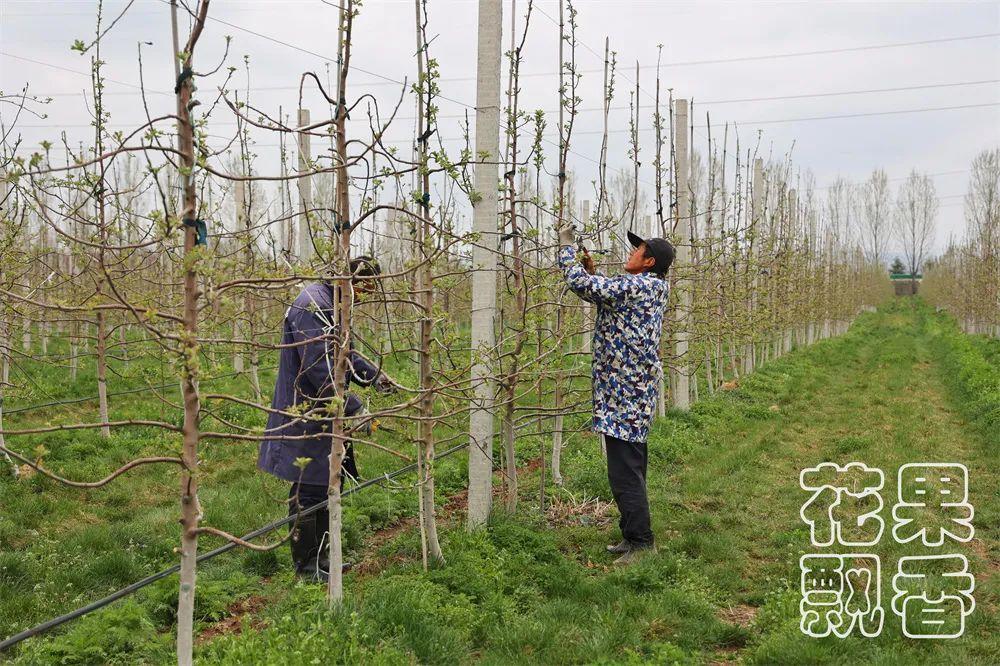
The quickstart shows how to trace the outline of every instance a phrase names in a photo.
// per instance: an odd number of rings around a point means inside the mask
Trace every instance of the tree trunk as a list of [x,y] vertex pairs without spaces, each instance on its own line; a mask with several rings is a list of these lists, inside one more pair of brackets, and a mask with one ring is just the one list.
[[[420,182],[421,186],[419,240],[420,265],[417,271],[417,289],[421,307],[419,356],[420,408],[421,419],[418,426],[419,456],[422,460],[419,483],[423,530],[427,556],[439,562],[444,560],[437,534],[434,495],[433,463],[434,459],[434,389],[431,352],[434,298],[433,273],[431,262],[433,246],[431,235],[432,231],[429,209],[430,183],[428,170],[423,167]],[[417,31],[417,59],[419,76],[423,78],[419,90],[424,102],[418,103],[418,114],[419,162],[425,168],[428,160],[426,126],[432,102],[432,82],[425,70],[426,48],[421,0],[415,0]]]
[[[329,465],[328,504],[329,561],[330,565],[327,584],[327,603],[331,609],[343,603],[343,546],[342,537],[343,517],[341,476],[347,441],[343,410],[346,400],[353,302],[353,290],[349,277],[336,282],[335,295],[339,336],[334,381],[335,389],[342,402],[333,419],[333,439]],[[350,207],[347,166],[348,162],[346,129],[347,113],[345,102],[347,77],[350,65],[351,33],[353,22],[353,3],[349,0],[338,11],[337,93],[336,126],[336,167],[335,176],[336,207],[335,242],[338,272],[349,273],[351,242]]]
[[[79,320],[74,317],[73,321],[70,325],[70,344],[69,348],[70,352],[70,376],[71,382],[75,382],[78,374],[80,348],[79,344],[80,330],[80,325]],[[70,276],[73,276],[71,271]]]
[[[198,537],[197,530],[201,515],[198,497],[198,458],[200,402],[198,387],[199,347],[197,340],[199,291],[195,262],[185,261],[183,284],[183,335],[180,347],[182,362],[181,388],[184,411],[182,454],[183,470],[181,476],[181,555],[177,623],[177,657],[179,666],[190,666],[193,661],[195,590]],[[196,186],[192,175],[195,165],[193,125],[189,108],[193,91],[193,77],[188,77],[178,86],[176,95],[178,140],[183,188],[182,219],[196,219],[199,213]],[[184,50],[183,71],[190,71],[193,66],[193,51],[204,25],[210,0],[203,0]],[[186,260],[194,253],[197,239],[196,227],[185,224],[184,229],[184,255]],[[182,53],[178,40],[176,0],[171,1],[174,53]],[[175,72],[180,80],[180,58],[174,57]]]
[[[564,2],[559,2],[559,92],[560,96],[559,113],[559,158],[557,215],[556,230],[560,230],[567,222],[566,215],[567,154],[569,149],[569,141],[564,115],[568,95],[572,96],[573,92],[569,92],[565,80],[567,64],[564,60],[564,45],[567,40],[564,19]],[[563,482],[561,472],[561,452],[563,444],[564,415],[562,413],[564,394],[564,373],[562,366],[565,362],[565,357],[559,353],[556,357],[557,366],[554,375],[554,404],[555,412],[551,470],[553,482],[560,487]],[[556,304],[555,343],[561,346],[565,344],[563,339],[565,324],[565,308],[560,304]],[[574,71],[570,71],[571,79],[575,74],[575,62],[569,67]],[[555,252],[557,262],[560,249],[557,241]],[[575,92],[575,82],[571,81],[571,90]],[[570,99],[569,103],[575,106],[575,100]],[[573,47],[575,51],[575,41]]]
[[[105,424],[109,422],[109,410],[107,392],[106,372],[107,364],[107,345],[106,316],[103,311],[98,311],[96,328],[97,334],[96,348],[97,360],[97,374],[99,405],[99,411],[101,422]],[[101,427],[101,435],[106,438],[110,438],[110,429],[107,425]]]

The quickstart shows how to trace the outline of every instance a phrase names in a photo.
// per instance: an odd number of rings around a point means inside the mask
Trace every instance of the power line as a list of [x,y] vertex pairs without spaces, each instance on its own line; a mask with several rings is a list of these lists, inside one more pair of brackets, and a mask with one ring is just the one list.
[[[846,114],[748,121],[730,121],[714,125],[718,127],[727,124],[740,127],[799,122],[805,122],[872,117],[917,113],[951,111],[995,107],[1000,106],[1000,101],[987,103],[948,106],[944,107],[925,107],[872,112],[865,112]],[[590,135],[603,134],[603,130],[576,130],[573,135]],[[405,138],[395,139],[384,137],[385,143],[406,143],[412,141],[412,138]],[[608,129],[609,134],[630,133],[631,128]],[[464,141],[466,137],[441,137],[440,141]],[[639,133],[653,132],[656,128],[642,127],[635,130]],[[259,147],[275,147],[281,144],[253,144]],[[694,125],[695,130],[706,129],[709,125]],[[597,162],[571,150],[571,153]],[[554,145],[559,144],[544,138],[543,140]],[[54,127],[69,127],[64,125],[57,125]],[[469,140],[473,139],[475,135],[470,135]],[[77,127],[87,127],[82,125]]]
[[[983,39],[1000,37],[999,32],[981,34],[881,44],[839,48],[749,56],[742,56],[738,57],[670,62],[660,64],[663,68],[670,67],[695,66],[776,59],[823,55],[904,47]],[[655,68],[655,65],[640,66],[640,69],[648,69]],[[580,72],[584,73],[596,73],[594,72]]]
[[[725,124],[736,126],[752,126],[796,122],[805,122],[905,114],[910,113],[938,112],[993,107],[1000,106],[1000,102],[960,105],[944,107],[929,107],[872,112],[778,119],[751,121],[729,121]],[[384,141],[389,144],[407,143],[412,141],[412,137],[402,138],[383,137]],[[603,134],[603,130],[576,130],[573,135],[592,135]],[[631,132],[630,128],[608,129],[608,134],[617,134]],[[464,141],[466,137],[441,137],[440,141]],[[276,147],[281,144],[266,144],[254,143],[255,147]],[[638,133],[647,133],[652,131],[656,128],[637,128]],[[709,125],[694,125],[695,130],[706,129]],[[598,161],[571,151],[570,152],[596,163]],[[557,142],[543,138],[544,142],[559,146]],[[53,127],[75,127],[69,125],[55,125]],[[215,136],[217,138],[225,140],[229,137]],[[76,127],[88,127],[89,125],[77,125]],[[469,140],[474,139],[474,135],[470,135]],[[714,126],[720,127],[721,123]],[[117,129],[127,129],[123,127]]]
[[[849,52],[981,39],[1000,36],[1000,32],[986,34],[854,47],[711,60],[664,63],[662,67],[730,62]],[[875,89],[798,94],[792,95],[707,101],[699,104],[721,104],[769,101],[891,92],[997,83],[997,79],[979,81],[955,82]],[[210,20],[329,62],[335,61],[322,54],[209,15]],[[0,51],[2,55],[89,77],[91,74]],[[354,65],[354,70],[397,85],[404,85],[404,82]],[[743,124],[765,124],[817,119],[829,119],[836,116],[824,116],[815,118],[771,120]],[[438,94],[440,98],[456,103],[469,109],[475,109],[473,105]],[[584,42],[578,39],[578,43],[600,59],[604,57]],[[536,6],[536,10],[558,27],[558,22],[541,8]],[[257,89],[264,90],[298,89],[297,86],[277,86]],[[137,89],[142,87],[133,84],[107,79],[111,82]],[[558,74],[558,72],[520,74],[520,76],[537,76]],[[631,84],[638,85],[620,70],[618,74]],[[603,73],[603,70],[580,70],[580,73]],[[459,77],[445,80],[475,80],[475,77]],[[589,107],[578,111],[596,111],[604,108]],[[639,85],[639,89],[652,99],[656,99]],[[624,110],[626,107],[612,107],[616,110]],[[641,70],[656,66],[640,66]],[[164,4],[169,4],[168,0],[158,0]],[[156,94],[170,94],[163,91]]]
[[[853,95],[897,92],[993,84],[1000,83],[1000,79],[987,79],[985,80],[948,82],[879,88],[790,94],[775,96],[738,98],[707,100],[695,100],[701,105],[718,105],[725,104],[817,98]],[[298,86],[262,86],[251,88],[240,88],[241,91],[256,92],[265,92],[285,90],[298,90]],[[88,93],[76,92],[59,92],[55,93],[31,93],[36,97],[84,96]],[[603,111],[603,107],[583,107],[576,109],[577,113]],[[461,118],[465,115],[447,114],[438,114],[438,118]],[[121,91],[116,93],[107,92],[103,94],[134,95],[138,93]],[[611,106],[608,110],[627,110],[626,106]],[[411,116],[396,116],[397,119],[411,119]],[[555,113],[555,110],[547,109],[545,113]]]
[[[728,121],[724,124],[736,126],[754,126],[794,122],[805,122],[866,117],[872,117],[913,113],[948,111],[1000,106],[1000,102],[958,105],[943,107],[925,107],[884,111],[804,117],[753,121]],[[708,128],[708,125],[693,125],[696,130]],[[609,130],[609,132],[624,132],[630,130]],[[641,128],[640,131],[652,131],[652,128]],[[716,124],[715,127],[719,127],[723,124]]]
[[[846,53],[976,40],[1000,37],[1000,32],[980,34],[848,47],[725,58],[668,62],[657,65],[641,65],[639,69],[648,69],[719,64]],[[316,52],[259,32],[232,23],[213,16],[207,16],[209,20],[321,59],[327,62],[335,62],[332,58]],[[367,74],[391,84],[402,85],[402,81],[352,65],[353,70]],[[78,74],[90,75],[85,73],[31,59],[0,52],[0,54]],[[555,76],[560,72],[529,72],[518,75],[522,77]],[[438,81],[475,81],[476,76],[442,78]],[[603,56],[583,41],[578,39],[578,43],[598,58],[603,60]],[[535,10],[557,26],[557,21],[537,5]],[[475,106],[443,96],[439,97],[470,108]],[[578,74],[595,73],[602,73],[603,69],[579,70]],[[140,88],[136,85],[107,79],[108,81],[134,88]],[[629,83],[636,84],[619,69],[619,75]],[[159,0],[162,4],[169,5],[169,0]],[[160,92],[156,94],[171,94],[164,92]],[[644,93],[652,97],[648,92],[643,90]]]
[[[207,19],[227,26],[232,28],[315,57],[329,63],[335,63],[336,59],[305,48],[235,24],[209,15]],[[405,82],[351,64],[351,69],[401,86],[405,85]],[[438,98],[447,100],[473,110],[473,105],[439,94]],[[169,5],[169,0],[158,0],[163,4]]]
[[[979,34],[880,44],[806,51],[711,59],[667,62],[656,65],[640,65],[638,69],[649,69],[731,63],[834,54],[926,45],[1000,37],[1000,32]],[[597,57],[603,60],[603,56],[583,41],[577,38],[578,43]],[[559,72],[540,72],[538,73],[521,73],[520,77],[550,76]],[[554,18],[539,7],[534,9],[554,24],[559,25]],[[603,69],[596,70],[577,70],[581,74],[603,73]],[[636,83],[630,79],[625,74],[621,74],[622,78],[636,86]],[[642,91],[653,99],[656,99],[646,91]]]
[[[737,58],[665,63],[663,67],[672,66],[706,64],[838,53],[981,39],[1000,36],[1000,32],[985,34],[853,47],[741,57]],[[951,110],[996,106],[1000,103],[979,104],[873,112],[739,122],[732,124],[754,126],[792,122],[801,122]],[[209,15],[209,20],[330,62],[334,60],[322,54]],[[757,101],[854,94],[931,87],[927,86],[900,87],[896,89],[857,91],[847,91],[767,98],[758,98]],[[402,81],[355,66],[355,70],[398,85],[403,85]],[[942,87],[956,85],[972,85],[996,81],[962,82],[938,84]],[[16,56],[11,56],[79,74],[85,73]],[[577,41],[598,58],[603,57],[581,39]],[[439,94],[444,99],[472,109],[476,107]],[[755,100],[721,100],[703,103],[721,104]],[[572,154],[595,163],[598,161],[569,149]],[[538,8],[539,12],[554,24],[559,25],[549,14]],[[596,131],[577,131],[579,135],[604,133]],[[619,133],[631,131],[626,129],[609,130],[609,133]],[[525,76],[548,75],[552,73],[521,74]],[[649,132],[652,128],[637,128],[638,132]],[[474,80],[474,77],[450,79],[451,80]],[[135,88],[140,87],[122,82],[115,82]],[[626,75],[621,74],[622,78],[634,84]],[[545,139],[547,143],[558,146],[558,143]],[[168,0],[159,0],[164,4],[169,4]],[[603,69],[589,72],[603,72]],[[702,125],[695,128],[703,128],[708,126]]]
[[[1000,37],[1000,33],[986,33],[980,34],[911,41],[818,50],[769,54],[754,56],[669,62],[659,64],[660,68],[695,66],[800,57],[885,49],[984,39]],[[523,77],[555,76],[559,72],[528,72],[519,74]],[[578,74],[590,74],[603,73],[603,69],[594,69],[590,70],[578,70]],[[604,58],[581,40],[577,40],[582,46],[602,59]],[[551,21],[559,25],[553,18],[536,6],[535,9]],[[639,69],[655,69],[658,65],[641,65]],[[474,80],[476,77],[462,77],[447,80]],[[628,76],[622,75],[629,82]]]
[[723,104],[800,99],[867,94],[895,92],[978,85],[1000,83],[1000,79],[987,79],[989,80],[951,82],[872,89],[866,89],[810,93],[750,98],[741,98],[703,101],[704,100],[695,100],[701,105],[719,105]]
[[[154,90],[150,88],[112,79],[105,78],[104,83],[112,83],[132,88],[136,91],[103,91],[104,96],[115,95],[113,96],[137,95],[144,91],[148,94],[162,95],[173,97],[173,92]],[[90,73],[6,52],[0,51],[0,55],[83,76],[90,77]],[[29,96],[37,98],[71,97],[86,96],[90,94],[85,92],[57,92],[53,93],[29,93]],[[359,82],[352,82],[352,86],[369,86],[395,84],[402,85],[403,82],[379,75],[373,74],[381,77],[385,81]],[[252,91],[298,90],[299,86],[262,86],[248,89]],[[352,66],[353,69],[367,73],[365,70]]]
[[[944,107],[936,109],[926,108],[920,109],[850,114],[804,118],[759,121],[752,123],[733,123],[737,125],[760,125],[787,122],[803,122],[811,120],[824,120],[842,118],[888,115],[904,113],[940,110],[953,110],[963,108],[970,108],[976,105],[953,107]],[[858,94],[904,90],[924,89],[934,87],[945,87],[1000,82],[996,80],[986,80],[979,82],[959,82],[917,86],[898,87],[894,89],[867,90],[820,93],[809,95],[774,97],[757,99],[766,100],[791,99],[809,97],[821,97],[852,94]],[[713,102],[699,102],[699,104],[723,104],[742,100],[721,100]],[[707,125],[694,125],[694,129],[704,138],[708,138],[700,130],[707,128]],[[731,153],[729,156],[735,163],[736,159]],[[988,106],[997,104],[988,104],[982,106]]]
[[[618,76],[637,88],[655,102],[657,97],[642,89],[641,85],[631,79],[619,69],[616,72]],[[576,41],[596,57],[603,62],[604,56],[599,53],[582,40],[577,37]],[[541,8],[536,6],[534,9],[540,13],[556,26],[560,26],[558,22]],[[559,72],[553,73],[519,74],[519,76],[550,76]],[[604,73],[603,67],[601,70],[580,70],[574,73]]]
[[[660,65],[662,67],[681,67],[719,64],[826,55],[918,46],[979,40],[1000,37],[1000,32],[985,33],[936,38],[845,47],[744,56],[668,62]],[[209,20],[219,22],[241,31],[258,36],[325,59],[325,57],[301,48],[214,17],[208,16]],[[559,24],[552,17],[535,4],[534,9],[554,23]],[[539,72],[537,73],[525,73],[520,76],[548,76],[559,72]],[[603,57],[579,39],[580,44],[599,57]],[[475,80],[475,76],[441,80]],[[578,73],[598,73],[604,70],[582,70]],[[654,69],[657,65],[644,65],[639,69]],[[169,0],[158,0],[164,4],[169,5]],[[386,78],[376,74],[371,74],[380,78]],[[45,16],[53,15],[46,11]],[[26,14],[15,14],[14,16],[22,16]],[[394,83],[398,82],[386,79]]]
[[[226,26],[306,54],[320,59],[332,64],[336,59],[325,55],[265,34],[243,27],[210,15],[206,19]],[[3,52],[0,52],[1,55],[76,74],[91,77],[89,73]],[[385,83],[404,86],[406,82],[365,69],[353,64],[350,69],[375,77]],[[438,93],[437,97],[455,103],[473,110],[475,106]],[[141,86],[112,79],[106,79],[104,81],[140,90]],[[164,91],[152,91],[147,92],[164,95],[173,95]],[[162,4],[169,5],[169,0],[159,0]],[[373,85],[370,83],[360,83],[357,85]],[[475,80],[474,76],[468,80]],[[292,89],[299,89],[295,85]]]
[[[805,122],[880,116],[914,113],[947,111],[1000,106],[1000,102],[959,105],[941,107],[925,107],[884,111],[804,117],[760,120],[754,121],[728,121],[724,124],[736,126],[753,126],[797,122]],[[603,130],[581,130],[573,133],[582,135],[603,134]],[[608,134],[632,132],[629,128],[608,129]],[[653,132],[656,128],[644,127],[636,130],[641,133]],[[694,125],[694,129],[706,129],[709,125]],[[721,127],[723,123],[718,123],[714,127]]]
[[[964,41],[998,37],[1000,33],[981,34],[904,42],[775,54],[695,61],[679,61],[654,65],[638,66],[639,70],[653,68],[702,65],[821,55]],[[812,97],[824,97],[924,89],[935,87],[947,87],[999,82],[995,79],[981,82],[960,82],[932,85],[794,95],[698,102],[701,104],[721,104],[757,101],[776,101],[786,99],[802,99]],[[839,119],[934,111],[955,110],[1000,105],[1000,102],[976,105],[960,105],[944,107],[807,117],[733,123],[739,125],[757,126],[771,124]],[[638,82],[619,72],[620,76],[655,101],[656,97],[644,90]],[[602,61],[603,56],[581,40],[576,41]],[[559,25],[555,19],[539,7],[535,9],[555,25]],[[630,129],[607,130],[609,134],[631,132]],[[579,131],[578,134],[603,134],[603,131]],[[578,70],[578,73],[604,73],[600,70]],[[656,128],[637,128],[636,132],[648,133]],[[709,127],[706,125],[694,125],[696,129]],[[528,73],[519,76],[536,76],[541,75]],[[613,107],[617,110],[622,110],[626,107]]]
[[[752,98],[739,98],[703,101],[695,100],[700,106],[739,103],[815,98],[864,94],[896,92],[992,84],[1000,83],[1000,79],[987,79],[989,80],[951,82],[873,89],[809,93]],[[47,128],[92,127],[92,124],[28,124],[19,125],[18,127]],[[250,89],[253,91],[297,89],[297,86],[277,86]],[[464,119],[464,114],[438,114],[438,119]],[[586,107],[577,109],[577,113],[603,111],[603,107]],[[412,120],[414,116],[396,116],[395,120]],[[609,110],[625,110],[629,107],[613,106]],[[35,97],[49,97],[54,96],[35,93]],[[555,114],[556,110],[544,110],[548,114]],[[67,93],[67,95],[81,95],[85,93]]]
[[[86,72],[49,63],[22,56],[15,55],[4,51],[0,51],[0,55],[19,60],[79,75],[85,76],[89,78],[93,75],[89,72]],[[141,86],[104,77],[104,81],[136,89],[141,91]],[[158,94],[168,94],[166,93],[155,93]]]
[[[803,122],[854,118],[929,112],[946,111],[1000,106],[1000,102],[950,106],[944,107],[929,107],[872,112],[805,117],[751,121],[730,121],[730,124],[748,126],[753,126],[794,122]],[[695,128],[705,128],[707,125],[696,125]]]

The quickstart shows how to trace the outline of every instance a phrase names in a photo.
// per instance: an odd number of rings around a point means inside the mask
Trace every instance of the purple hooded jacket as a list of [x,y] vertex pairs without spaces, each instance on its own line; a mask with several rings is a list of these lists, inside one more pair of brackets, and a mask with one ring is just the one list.
[[[336,354],[335,315],[332,286],[324,283],[314,283],[305,288],[289,308],[285,316],[282,344],[296,346],[281,348],[277,379],[271,406],[275,410],[287,411],[291,408],[308,402],[316,408],[334,396],[334,374]],[[306,419],[270,412],[265,436],[260,445],[257,467],[287,481],[327,486],[329,482],[329,457],[333,442],[331,420]],[[351,349],[348,381],[368,385],[378,377],[379,370]],[[346,394],[345,415],[350,416],[358,413],[363,406],[359,397],[351,392]],[[312,459],[303,472],[295,465],[296,459],[302,457]],[[282,439],[278,436],[297,437],[308,435],[304,439]]]

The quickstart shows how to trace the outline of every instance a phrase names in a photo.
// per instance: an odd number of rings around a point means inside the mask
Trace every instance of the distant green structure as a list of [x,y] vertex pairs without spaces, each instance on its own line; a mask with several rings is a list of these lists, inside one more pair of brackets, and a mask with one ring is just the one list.
[[890,277],[894,287],[895,296],[903,296],[914,295],[917,293],[919,284],[922,279],[922,273],[913,273],[891,272]]

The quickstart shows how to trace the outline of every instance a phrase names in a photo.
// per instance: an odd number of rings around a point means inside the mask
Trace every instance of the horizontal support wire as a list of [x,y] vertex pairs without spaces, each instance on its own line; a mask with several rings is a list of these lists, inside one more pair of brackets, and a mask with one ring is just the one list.
[[[0,644],[0,653],[30,638],[36,636],[109,605],[179,571],[181,566],[178,564],[142,579],[105,597],[75,610],[42,623],[3,640]],[[274,531],[290,523],[299,518],[313,514],[327,507],[328,499],[320,503],[261,527],[243,536],[242,540],[249,541]],[[391,472],[364,481],[344,491],[341,497],[346,497],[379,483],[407,473],[418,468],[415,462]],[[197,558],[198,563],[210,560],[239,546],[235,543],[230,542],[213,550],[200,554]],[[434,456],[434,460],[444,458],[468,447],[469,443],[462,443]]]

